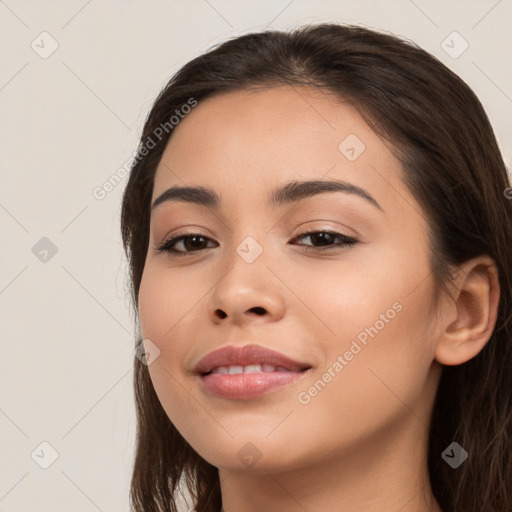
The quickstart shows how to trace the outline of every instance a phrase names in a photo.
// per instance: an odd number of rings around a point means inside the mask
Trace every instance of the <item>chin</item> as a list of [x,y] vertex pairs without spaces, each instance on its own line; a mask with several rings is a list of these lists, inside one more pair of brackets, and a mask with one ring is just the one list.
[[273,452],[272,454],[267,451],[259,449],[249,441],[240,448],[232,451],[227,450],[220,453],[213,453],[206,459],[204,455],[200,455],[208,462],[218,468],[230,472],[267,475],[270,473],[277,473],[292,469],[291,460],[289,465],[283,457],[284,452]]

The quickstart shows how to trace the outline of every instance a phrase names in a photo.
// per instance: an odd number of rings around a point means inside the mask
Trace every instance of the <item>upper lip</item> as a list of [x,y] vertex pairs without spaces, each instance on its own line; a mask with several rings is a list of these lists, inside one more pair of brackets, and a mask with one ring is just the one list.
[[237,365],[244,366],[254,364],[267,364],[282,367],[292,371],[298,371],[310,368],[312,366],[307,363],[296,361],[288,357],[283,354],[256,344],[248,344],[250,345],[238,346],[230,345],[210,352],[199,361],[195,368],[195,372],[199,374],[206,374],[212,371],[215,367]]

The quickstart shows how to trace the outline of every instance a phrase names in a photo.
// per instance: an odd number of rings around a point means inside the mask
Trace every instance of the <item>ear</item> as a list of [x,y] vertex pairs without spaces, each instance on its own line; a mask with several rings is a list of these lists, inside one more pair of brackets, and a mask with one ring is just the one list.
[[435,352],[435,357],[438,362],[445,365],[457,365],[462,364],[476,356],[484,347],[490,338],[494,329],[497,317],[500,293],[500,289],[497,268],[494,261],[487,254],[469,260],[460,266],[454,283],[455,289],[454,302],[442,304],[444,309],[441,315],[443,319],[442,330],[438,337]]

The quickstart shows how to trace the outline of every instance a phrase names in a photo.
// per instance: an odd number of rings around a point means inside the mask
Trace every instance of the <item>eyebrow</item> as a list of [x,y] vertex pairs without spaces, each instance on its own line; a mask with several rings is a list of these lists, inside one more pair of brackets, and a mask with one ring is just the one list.
[[[328,192],[342,192],[362,198],[383,212],[383,210],[379,203],[364,189],[345,181],[335,180],[310,180],[306,181],[295,181],[289,182],[273,191],[270,195],[267,203],[275,207],[297,202],[316,195]],[[209,208],[218,209],[221,204],[221,198],[214,190],[201,186],[182,186],[174,185],[165,191],[156,199],[151,207],[151,210],[166,202],[185,202],[197,204]]]

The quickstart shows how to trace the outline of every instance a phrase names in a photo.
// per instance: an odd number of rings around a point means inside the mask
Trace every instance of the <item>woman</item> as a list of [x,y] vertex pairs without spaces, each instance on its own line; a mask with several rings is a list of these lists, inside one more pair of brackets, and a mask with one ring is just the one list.
[[133,306],[139,321],[135,375],[138,434],[130,497],[135,511],[176,511],[180,477],[192,495],[194,509],[201,512],[310,511],[505,512],[512,509],[512,342],[510,325],[512,252],[510,181],[491,126],[478,99],[466,84],[439,61],[410,42],[361,27],[322,23],[288,32],[267,31],[233,38],[189,62],[167,83],[148,115],[122,204],[122,236],[129,263]]

